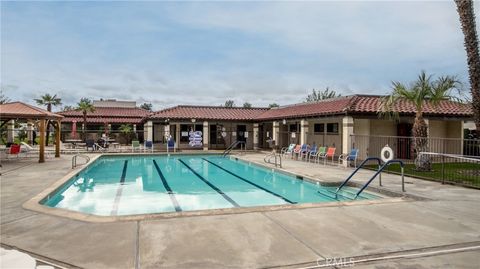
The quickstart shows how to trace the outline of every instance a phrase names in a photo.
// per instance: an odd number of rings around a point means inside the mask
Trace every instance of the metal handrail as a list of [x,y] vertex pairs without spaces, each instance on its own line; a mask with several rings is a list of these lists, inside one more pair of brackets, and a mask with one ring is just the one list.
[[85,159],[86,160],[85,164],[86,164],[90,161],[90,157],[86,155],[82,154],[77,154],[72,157],[72,169],[74,169],[77,165],[77,157],[81,157]]
[[[264,162],[266,163],[270,163],[271,165],[271,161],[270,161],[273,157],[275,160],[274,164],[276,168],[278,165],[281,169],[282,167],[282,159],[281,154],[277,154],[276,152],[271,152],[273,153],[267,154],[264,158]],[[279,161],[278,163],[277,161],[277,157]]]
[[222,154],[223,158],[224,157],[230,153],[234,148],[235,147],[240,144],[240,148],[241,152],[245,152],[246,147],[245,142],[246,141],[235,141],[228,147],[224,151]]
[[404,179],[404,165],[403,161],[399,160],[389,160],[391,161],[387,161],[383,166],[382,165],[379,169],[356,194],[354,198],[355,199],[359,196],[364,189],[375,179],[377,175],[378,175],[389,165],[393,163],[398,163],[401,165],[401,169],[402,187],[402,191],[405,192]]
[[369,157],[363,161],[351,174],[337,189],[335,192],[336,195],[340,190],[342,188],[348,183],[351,179],[366,163],[371,160],[376,160],[378,163],[379,169],[381,165],[381,159],[377,157]]

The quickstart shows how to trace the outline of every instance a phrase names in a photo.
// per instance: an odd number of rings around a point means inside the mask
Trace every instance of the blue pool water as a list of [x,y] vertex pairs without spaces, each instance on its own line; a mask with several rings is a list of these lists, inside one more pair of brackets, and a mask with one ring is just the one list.
[[[335,200],[333,193],[336,188],[322,186],[259,166],[245,162],[214,155],[140,155],[135,156],[102,156],[69,181],[60,189],[41,202],[47,206],[72,210],[90,214],[106,216],[188,211],[211,209],[320,202],[350,200],[357,189],[345,188]],[[375,199],[379,197],[368,193],[363,193],[358,199]]]

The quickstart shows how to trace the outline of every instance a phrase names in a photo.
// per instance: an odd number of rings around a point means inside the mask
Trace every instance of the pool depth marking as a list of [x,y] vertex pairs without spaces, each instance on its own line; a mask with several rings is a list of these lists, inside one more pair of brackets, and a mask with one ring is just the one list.
[[233,205],[236,207],[241,207],[235,201],[222,191],[199,174],[183,161],[184,160],[178,159],[178,161],[182,163],[185,166],[201,180],[209,186],[216,191],[221,195],[228,201]]
[[204,158],[201,159],[226,172],[235,177],[258,188],[264,190],[264,191],[273,195],[284,200],[285,201],[291,204],[296,204],[296,202],[294,202],[280,195],[262,187],[253,182],[234,173],[228,170],[227,170],[220,166]]
[[175,196],[166,179],[160,169],[156,161],[154,159],[153,161],[154,165],[160,177],[164,187],[166,189],[173,204],[176,212],[178,212],[182,211],[182,210]]
[[125,159],[119,186],[114,200],[113,207],[111,213],[111,215],[117,215],[119,202],[122,194],[124,182],[125,182],[128,160],[126,160]]

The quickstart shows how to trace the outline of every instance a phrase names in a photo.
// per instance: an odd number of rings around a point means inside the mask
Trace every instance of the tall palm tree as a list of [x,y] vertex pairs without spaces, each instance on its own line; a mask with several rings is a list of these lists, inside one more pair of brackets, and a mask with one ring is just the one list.
[[455,0],[460,19],[462,29],[464,36],[464,42],[467,55],[467,59],[469,71],[469,77],[471,89],[472,100],[472,104],[474,115],[474,119],[476,127],[477,136],[480,136],[480,57],[477,33],[476,32],[476,27],[474,9],[474,5],[472,0]]
[[95,109],[91,100],[87,98],[81,98],[80,102],[77,105],[77,111],[81,111],[83,115],[83,125],[84,127],[82,131],[83,137],[85,140],[86,136],[85,131],[87,127],[87,115],[88,113],[92,113],[96,110]]
[[[58,106],[62,104],[61,98],[57,97],[56,93],[53,96],[47,93],[47,94],[42,95],[39,99],[34,99],[38,105],[46,106],[47,110],[47,111],[51,112],[52,110],[52,106]],[[51,122],[47,120],[46,140],[45,144],[48,146],[48,144],[50,136],[50,130]]]
[[[423,117],[424,108],[427,103],[435,108],[443,100],[459,100],[452,94],[453,90],[458,90],[460,84],[455,77],[449,76],[443,76],[432,81],[432,77],[422,71],[415,82],[408,86],[398,82],[392,82],[392,92],[381,102],[380,115],[392,115],[398,118],[397,105],[399,101],[407,101],[414,104],[416,113],[413,128],[414,148],[417,153],[428,151],[428,127]],[[415,163],[416,169],[422,171],[427,171],[431,170],[431,162],[427,155],[417,156]]]

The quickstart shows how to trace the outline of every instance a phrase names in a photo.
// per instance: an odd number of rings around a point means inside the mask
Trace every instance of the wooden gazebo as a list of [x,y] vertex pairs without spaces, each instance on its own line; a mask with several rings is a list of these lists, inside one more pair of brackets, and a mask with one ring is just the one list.
[[39,162],[41,163],[45,162],[45,143],[46,129],[47,121],[52,121],[55,128],[55,157],[60,157],[60,140],[61,120],[64,116],[59,115],[37,107],[21,102],[10,102],[12,103],[0,104],[0,120],[2,121],[1,126],[12,120],[24,120],[37,121],[39,124]]

